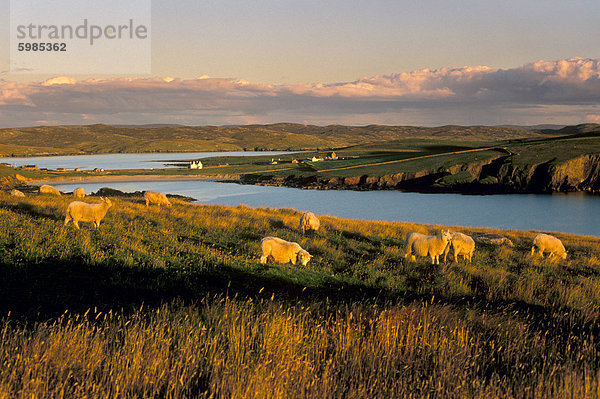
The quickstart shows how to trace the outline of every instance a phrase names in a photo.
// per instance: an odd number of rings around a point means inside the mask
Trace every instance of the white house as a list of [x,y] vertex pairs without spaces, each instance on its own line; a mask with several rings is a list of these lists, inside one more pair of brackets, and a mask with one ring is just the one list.
[[203,168],[203,164],[199,160],[197,161],[191,161],[189,164],[189,169],[201,169]]

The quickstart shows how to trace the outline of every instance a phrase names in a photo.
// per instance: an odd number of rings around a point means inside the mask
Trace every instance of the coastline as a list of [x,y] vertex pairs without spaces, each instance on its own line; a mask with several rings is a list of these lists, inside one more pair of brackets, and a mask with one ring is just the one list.
[[85,176],[75,177],[71,176],[67,177],[55,177],[43,179],[34,179],[23,181],[24,184],[34,186],[45,184],[52,182],[59,184],[90,183],[117,182],[152,181],[183,181],[187,180],[194,181],[238,181],[240,176],[224,175],[203,176],[177,175],[103,175],[101,176]]

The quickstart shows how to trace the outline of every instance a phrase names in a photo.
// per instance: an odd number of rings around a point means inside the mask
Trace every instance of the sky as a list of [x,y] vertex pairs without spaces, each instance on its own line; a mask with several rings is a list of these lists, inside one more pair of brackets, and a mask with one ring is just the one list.
[[[521,125],[600,122],[600,23],[600,1],[517,0],[395,1],[322,0],[196,1],[186,0],[152,1],[150,73],[103,74],[101,67],[84,74],[62,73],[10,73],[10,0],[0,0],[0,14],[4,17],[0,31],[0,77],[0,127],[67,124],[117,123],[124,124],[175,123],[194,125],[214,125],[289,122],[313,124],[378,124],[435,126],[450,124]],[[108,57],[99,57],[99,65]]]

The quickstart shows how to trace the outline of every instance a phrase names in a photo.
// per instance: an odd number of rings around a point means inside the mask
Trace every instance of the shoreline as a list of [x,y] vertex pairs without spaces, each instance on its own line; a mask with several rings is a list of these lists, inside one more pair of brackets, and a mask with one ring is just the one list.
[[432,194],[488,195],[519,194],[531,194],[544,195],[578,193],[594,196],[598,196],[599,192],[586,190],[541,192],[537,191],[526,191],[495,186],[488,186],[480,185],[476,187],[469,185],[458,187],[405,186],[401,188],[393,187],[382,187],[370,185],[363,185],[356,182],[352,184],[340,184],[332,185],[315,182],[305,182],[301,184],[280,179],[275,180],[271,179],[244,180],[241,175],[234,174],[216,175],[168,175],[142,174],[140,175],[115,175],[81,176],[52,177],[41,179],[34,179],[20,180],[21,184],[28,186],[39,186],[45,184],[65,184],[90,183],[168,181],[208,181],[232,183],[244,185],[250,185],[294,188],[304,190],[360,191],[396,191],[413,193]]
[[58,184],[91,183],[114,182],[156,181],[183,181],[187,180],[194,181],[229,181],[227,182],[240,181],[237,177],[223,175],[203,176],[173,175],[106,175],[102,176],[60,177],[56,177],[41,179],[34,179],[23,181],[24,184],[32,186],[42,185],[51,182]]

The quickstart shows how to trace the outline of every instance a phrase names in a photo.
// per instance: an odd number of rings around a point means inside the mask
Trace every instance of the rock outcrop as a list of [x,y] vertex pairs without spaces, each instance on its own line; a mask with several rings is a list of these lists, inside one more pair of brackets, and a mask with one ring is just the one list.
[[512,163],[510,155],[502,155],[494,158],[432,170],[426,170],[411,172],[403,172],[381,176],[321,177],[317,175],[309,176],[289,176],[284,179],[266,176],[251,175],[243,177],[242,182],[252,184],[281,185],[300,188],[325,189],[379,190],[394,189],[407,191],[428,192],[496,193],[541,193],[582,191],[596,193],[600,193],[600,154],[592,154],[577,157],[561,163],[551,161],[530,165],[516,165]]

